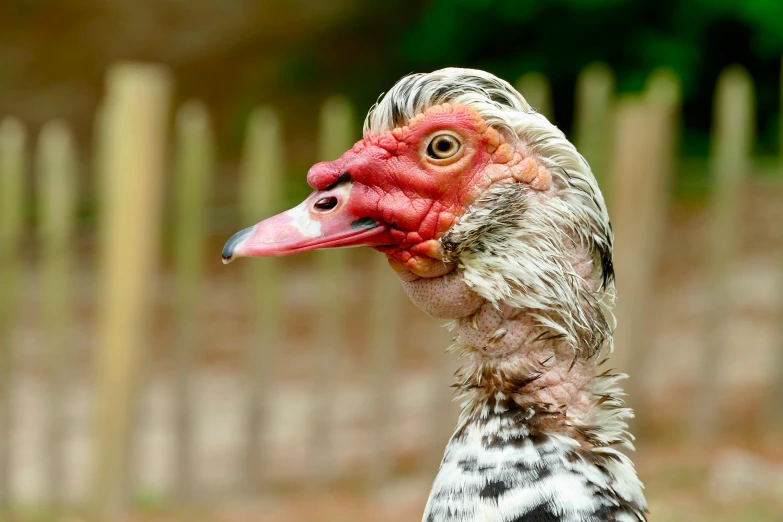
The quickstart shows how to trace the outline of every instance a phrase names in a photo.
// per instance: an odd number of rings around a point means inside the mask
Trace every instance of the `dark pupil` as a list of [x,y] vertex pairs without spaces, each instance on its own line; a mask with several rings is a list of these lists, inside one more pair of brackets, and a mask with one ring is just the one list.
[[329,210],[334,208],[337,204],[337,198],[333,196],[331,197],[326,197],[321,199],[316,202],[315,207],[320,210]]
[[446,139],[440,139],[436,145],[436,148],[441,152],[447,152],[451,147],[451,143]]

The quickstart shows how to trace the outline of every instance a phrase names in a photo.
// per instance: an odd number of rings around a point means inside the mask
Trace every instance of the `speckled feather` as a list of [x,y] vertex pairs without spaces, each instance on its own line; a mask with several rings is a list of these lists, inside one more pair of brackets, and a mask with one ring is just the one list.
[[[416,304],[433,316],[451,318],[456,340],[452,349],[465,361],[456,378],[463,407],[457,428],[447,447],[424,514],[425,522],[646,521],[646,502],[631,460],[620,450],[633,448],[626,423],[633,413],[624,405],[618,382],[626,376],[598,369],[612,350],[614,283],[612,260],[612,232],[603,198],[588,165],[569,141],[506,82],[480,70],[446,69],[432,73],[407,76],[395,85],[367,115],[364,136],[378,135],[406,125],[431,107],[444,103],[469,107],[514,145],[528,164],[520,163],[513,182],[495,183],[486,189],[439,240],[444,262],[457,270],[432,279],[409,277],[402,271],[403,287]],[[534,162],[530,175],[520,169],[527,168]]]
[[427,522],[500,521],[529,522],[538,521],[597,522],[601,521],[636,522],[644,520],[642,513],[644,506],[633,499],[624,498],[624,493],[617,485],[619,478],[611,470],[615,457],[602,457],[582,448],[571,439],[554,435],[532,434],[527,423],[537,413],[519,407],[501,397],[470,418],[456,431],[448,445],[423,518]]

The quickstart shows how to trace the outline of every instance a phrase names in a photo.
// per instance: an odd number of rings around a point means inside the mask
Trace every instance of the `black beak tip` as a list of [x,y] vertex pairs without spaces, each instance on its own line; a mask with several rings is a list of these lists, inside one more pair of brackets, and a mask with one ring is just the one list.
[[227,264],[233,260],[235,251],[238,245],[251,236],[255,229],[255,226],[251,226],[236,233],[228,239],[222,251],[222,260],[224,264]]

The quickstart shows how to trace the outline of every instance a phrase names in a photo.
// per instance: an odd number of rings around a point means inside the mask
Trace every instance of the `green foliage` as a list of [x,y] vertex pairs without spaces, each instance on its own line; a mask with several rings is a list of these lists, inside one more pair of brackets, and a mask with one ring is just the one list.
[[[484,57],[482,61],[492,62],[500,55],[518,54],[517,68],[531,62],[531,54],[547,53],[547,61],[536,61],[551,73],[576,60],[583,63],[595,61],[626,62],[633,69],[649,70],[657,66],[673,67],[690,85],[709,49],[706,33],[717,24],[732,23],[746,27],[751,36],[749,42],[752,50],[763,57],[776,58],[783,52],[783,3],[778,0],[661,0],[433,0],[407,35],[403,44],[404,58],[419,64]],[[722,44],[727,48],[745,43],[732,40],[729,34]]]
[[[694,125],[704,132],[708,130],[712,93],[719,70],[733,63],[740,63],[748,69],[758,85],[762,147],[772,148],[777,127],[779,59],[783,52],[783,1],[773,0],[432,0],[400,41],[402,62],[419,71],[450,64],[484,68],[511,80],[528,71],[543,72],[553,82],[557,119],[561,124],[570,122],[575,77],[584,66],[597,61],[608,63],[617,73],[618,89],[625,92],[642,90],[648,74],[660,66],[672,69],[681,78],[687,125]],[[686,152],[704,153],[697,138]]]

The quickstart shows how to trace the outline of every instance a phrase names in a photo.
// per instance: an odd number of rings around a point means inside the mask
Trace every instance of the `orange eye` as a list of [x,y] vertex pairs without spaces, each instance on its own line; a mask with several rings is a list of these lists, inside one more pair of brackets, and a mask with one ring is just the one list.
[[453,157],[462,149],[462,143],[456,135],[451,133],[444,133],[434,136],[429,143],[427,149],[427,155],[434,160],[445,160]]

